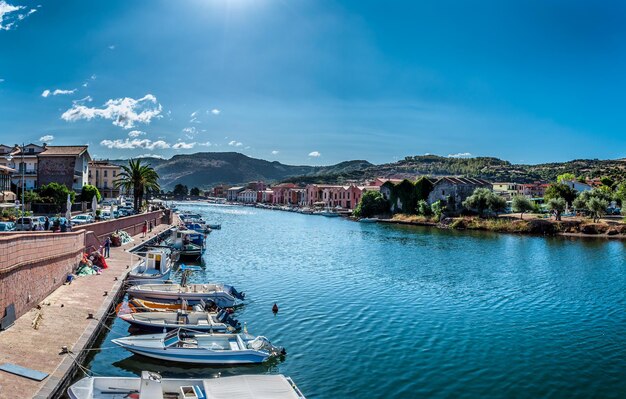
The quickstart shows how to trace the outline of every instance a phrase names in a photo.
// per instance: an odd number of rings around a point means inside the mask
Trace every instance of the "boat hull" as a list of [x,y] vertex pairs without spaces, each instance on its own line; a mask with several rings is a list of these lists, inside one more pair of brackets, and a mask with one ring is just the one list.
[[220,292],[214,293],[173,292],[162,292],[140,291],[129,290],[128,294],[135,298],[141,299],[153,302],[175,302],[182,299],[186,300],[189,305],[198,304],[202,301],[206,302],[213,301],[218,306],[222,308],[234,307],[236,303],[235,299],[231,297],[227,297],[225,293]]
[[134,285],[146,284],[157,283],[163,283],[170,279],[171,273],[171,269],[168,269],[165,273],[154,276],[136,274],[131,271],[128,276],[127,280],[129,284]]
[[234,354],[228,353],[220,353],[203,349],[193,350],[166,348],[168,349],[140,348],[136,346],[122,346],[127,350],[135,354],[151,358],[179,363],[219,365],[228,364],[256,364],[261,363],[268,359],[269,355],[260,352],[249,350]]

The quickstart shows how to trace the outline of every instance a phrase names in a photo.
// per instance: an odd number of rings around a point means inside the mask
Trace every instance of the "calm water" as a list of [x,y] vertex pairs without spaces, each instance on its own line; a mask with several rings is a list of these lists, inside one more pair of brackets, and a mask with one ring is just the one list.
[[[362,224],[338,219],[240,207],[197,205],[184,205],[179,208],[202,213],[209,222],[222,222],[222,230],[213,232],[208,238],[204,272],[196,273],[196,281],[223,281],[247,292],[246,305],[237,311],[237,318],[248,323],[249,332],[265,336],[288,350],[286,360],[261,366],[221,368],[173,367],[117,349],[103,349],[88,366],[96,373],[107,375],[134,375],[145,369],[161,372],[165,376],[208,376],[216,374],[279,372],[293,377],[308,398],[538,398],[626,398],[626,247],[618,241],[592,241],[451,232],[423,228]],[[116,320],[101,346],[111,348],[110,338],[126,334],[126,324]],[[275,301],[281,309],[275,317],[270,309]]]

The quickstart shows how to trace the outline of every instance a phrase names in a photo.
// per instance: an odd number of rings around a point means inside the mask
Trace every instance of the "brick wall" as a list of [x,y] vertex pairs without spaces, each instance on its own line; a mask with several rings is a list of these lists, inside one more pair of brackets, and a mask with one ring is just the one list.
[[46,157],[40,156],[38,162],[38,187],[53,182],[55,182],[66,185],[70,189],[72,189],[74,178],[74,171],[76,164],[76,157],[72,156],[62,157],[64,156],[52,157]]
[[79,231],[61,234],[39,232],[35,233],[7,234],[0,235],[0,318],[5,308],[12,302],[15,306],[17,318],[25,313],[61,285],[78,264],[84,247],[85,237],[85,231]]

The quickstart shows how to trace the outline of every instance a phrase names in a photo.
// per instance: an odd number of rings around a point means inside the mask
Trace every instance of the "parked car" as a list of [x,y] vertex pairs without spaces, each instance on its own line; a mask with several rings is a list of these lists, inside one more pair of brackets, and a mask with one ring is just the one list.
[[67,219],[64,217],[52,217],[48,220],[50,221],[50,230],[53,230],[55,225],[55,223],[58,219],[59,225],[60,225],[64,223],[67,225],[68,223]]
[[113,218],[110,210],[102,210],[99,216],[101,220],[108,220]]
[[36,229],[36,228],[39,224],[39,218],[37,217],[23,217],[16,220],[15,225],[15,230],[20,231],[31,231]]
[[16,229],[15,223],[13,222],[0,222],[0,232],[4,232],[13,231]]
[[71,218],[70,221],[72,225],[81,225],[85,224],[92,223],[94,220],[93,216],[89,214],[80,214]]

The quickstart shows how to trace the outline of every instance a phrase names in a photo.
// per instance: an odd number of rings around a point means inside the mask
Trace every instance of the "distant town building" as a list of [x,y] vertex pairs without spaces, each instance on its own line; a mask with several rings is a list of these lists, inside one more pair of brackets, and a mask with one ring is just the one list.
[[485,188],[492,189],[492,184],[485,180],[472,178],[448,177],[443,177],[435,182],[433,189],[429,195],[427,203],[432,204],[438,201],[441,201],[446,204],[448,210],[452,212],[459,212],[462,208],[462,202],[473,193],[476,188]]
[[240,187],[232,187],[227,190],[227,200],[232,202],[236,202],[238,198],[238,194],[245,189],[243,188],[245,187],[238,186]]
[[492,184],[493,192],[500,195],[508,200],[512,199],[514,196],[522,194],[522,185],[517,183],[507,182],[501,183],[503,182],[497,182]]
[[97,187],[103,198],[117,198],[120,193],[120,189],[115,187],[115,182],[122,170],[119,165],[112,164],[107,161],[89,161],[88,180],[88,184],[92,185]]
[[537,182],[533,183],[520,184],[521,188],[520,194],[526,197],[531,198],[543,198],[546,190],[550,185],[546,183]]
[[573,189],[578,193],[579,193],[592,190],[593,188],[591,185],[574,180],[570,180],[568,181],[564,180],[562,183],[568,186]]
[[16,199],[16,195],[11,190],[11,178],[15,170],[4,165],[0,165],[0,203],[9,202],[13,203]]
[[37,176],[38,186],[40,186],[54,182],[66,185],[69,188],[79,192],[88,182],[88,173],[90,157],[87,146],[44,146],[45,150],[37,154],[38,160]]
[[209,192],[208,190],[209,196],[220,198],[226,198],[229,187],[225,185],[221,184],[216,186],[214,186]]
[[297,185],[290,183],[283,183],[272,187],[273,194],[272,201],[273,204],[287,205],[291,204],[290,200],[289,191],[291,189],[297,188]]
[[83,185],[87,184],[88,178],[88,163],[91,159],[89,155],[87,146],[50,146],[45,144],[41,145],[31,143],[23,146],[18,145],[10,146],[0,144],[0,165],[8,167],[16,170],[12,178],[12,183],[19,188],[23,184],[27,190],[35,189],[52,182],[63,184],[76,191],[80,191]]
[[266,189],[267,188],[266,184],[262,181],[253,181],[255,182],[250,182],[248,183],[246,188],[255,191],[262,191]]
[[274,191],[270,189],[266,189],[258,192],[257,201],[263,203],[272,203]]
[[257,191],[249,189],[245,189],[237,194],[237,201],[243,203],[256,203],[257,201]]

